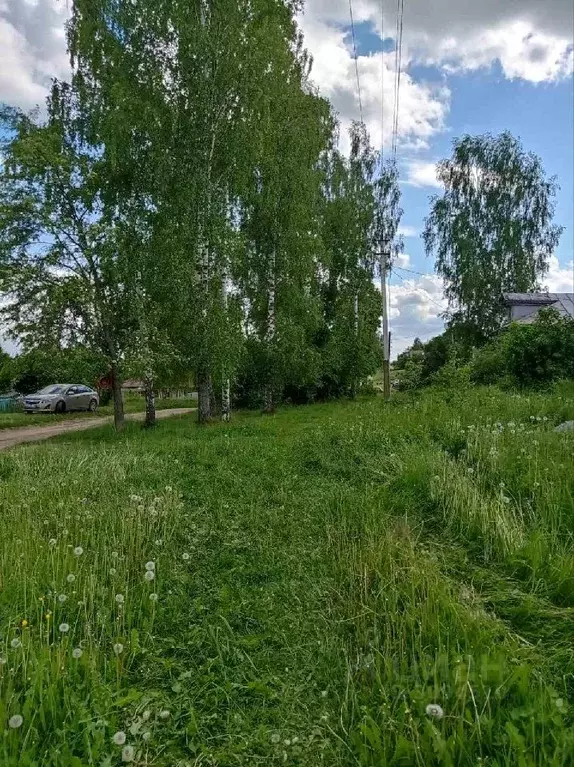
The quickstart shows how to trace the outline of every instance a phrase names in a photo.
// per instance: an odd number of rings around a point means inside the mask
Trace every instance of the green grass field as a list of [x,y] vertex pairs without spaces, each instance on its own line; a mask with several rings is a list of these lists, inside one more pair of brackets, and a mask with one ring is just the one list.
[[542,767],[574,764],[574,434],[555,434],[554,426],[574,416],[573,391],[565,388],[552,395],[514,395],[486,389],[398,399],[389,406],[375,399],[284,410],[274,417],[240,414],[232,424],[198,428],[191,417],[162,423],[151,433],[132,423],[120,437],[108,427],[0,454],[2,534],[0,545],[0,764],[51,767],[122,764],[212,767],[287,765],[302,767],[476,765]]
[[[46,414],[27,414],[23,412],[0,412],[0,429],[53,424],[60,421],[91,418],[101,416],[113,416],[113,405],[110,404],[99,408],[95,414],[87,412],[75,412],[61,415],[52,413]],[[157,398],[156,403],[157,410],[163,409],[197,407],[197,400],[189,399],[161,399]],[[127,395],[124,404],[126,413],[135,413],[145,411],[145,401],[142,397]]]

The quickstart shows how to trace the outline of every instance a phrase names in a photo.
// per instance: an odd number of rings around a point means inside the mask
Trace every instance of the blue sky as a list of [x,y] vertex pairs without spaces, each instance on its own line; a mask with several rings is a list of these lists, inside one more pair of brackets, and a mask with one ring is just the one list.
[[[501,132],[506,129],[521,137],[525,148],[540,155],[547,173],[557,175],[561,186],[555,220],[567,228],[549,268],[548,285],[554,291],[573,291],[574,214],[573,195],[574,155],[574,108],[573,69],[574,2],[563,0],[404,0],[404,35],[398,153],[402,178],[405,238],[405,251],[398,265],[427,275],[403,271],[403,280],[394,280],[390,298],[394,354],[400,352],[417,335],[427,339],[442,329],[443,287],[424,255],[420,235],[430,195],[437,192],[433,163],[450,153],[452,138],[465,133]],[[72,0],[0,0],[0,100],[27,109],[42,103],[52,77],[66,78],[68,71],[64,27]],[[350,30],[349,0],[308,0],[299,21],[307,46],[314,59],[312,78],[322,94],[330,99],[341,123],[342,149],[347,150],[346,130],[360,115]],[[351,0],[355,22],[364,119],[375,147],[390,147],[393,95],[396,0]],[[381,111],[388,116],[382,130]]]

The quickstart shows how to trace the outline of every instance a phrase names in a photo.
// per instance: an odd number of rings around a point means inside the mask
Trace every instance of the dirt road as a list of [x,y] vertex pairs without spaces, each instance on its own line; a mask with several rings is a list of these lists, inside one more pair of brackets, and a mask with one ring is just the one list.
[[[113,423],[113,416],[100,417],[62,421],[53,424],[0,430],[0,451],[23,443],[40,441],[71,432],[81,431],[102,426]],[[163,419],[175,416],[186,415],[195,412],[195,408],[181,408],[175,409],[157,410],[157,419]],[[139,421],[144,419],[144,413],[126,414],[126,420],[134,420]]]

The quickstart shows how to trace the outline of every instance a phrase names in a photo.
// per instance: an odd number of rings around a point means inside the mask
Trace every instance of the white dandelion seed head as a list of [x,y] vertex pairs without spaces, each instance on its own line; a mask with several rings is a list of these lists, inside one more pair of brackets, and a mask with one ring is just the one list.
[[190,554],[186,552],[182,554],[182,559],[185,561],[189,561],[190,559]]
[[115,600],[117,604],[123,604],[125,600],[125,598],[123,594],[119,593],[115,595]]
[[74,548],[73,552],[76,557],[77,557],[81,556],[84,552],[83,548],[80,546],[78,546]]
[[160,546],[162,546],[163,542],[161,539],[157,539],[156,541],[155,539],[155,545],[159,547]]
[[151,731],[148,730],[142,733],[142,739],[146,742],[150,740],[151,738]]
[[51,538],[48,543],[50,547],[54,547],[57,543],[57,541],[55,538]]
[[61,623],[59,626],[59,631],[64,634],[69,632],[70,628],[69,624],[65,623]]
[[168,710],[161,710],[159,714],[159,718],[163,720],[167,720],[170,716],[170,711]]
[[122,750],[122,761],[127,762],[132,762],[135,757],[135,753],[134,748],[130,745],[126,745]]
[[76,579],[76,577],[73,573],[69,573],[66,579],[69,584],[74,583]]
[[144,507],[143,505],[139,505],[138,504],[137,509],[139,512],[143,512],[144,511]]
[[117,572],[116,568],[110,568],[109,572],[110,576],[114,576],[118,573]]
[[166,492],[170,493],[171,491],[172,493],[172,487],[169,485],[168,484],[165,488]]
[[23,717],[18,714],[11,716],[8,722],[10,728],[14,729],[18,729],[23,723]]
[[113,649],[114,653],[118,656],[122,653],[124,649],[124,645],[123,644],[118,642],[113,645]]
[[469,474],[474,474],[474,469],[472,467],[468,467],[467,472]]
[[149,720],[151,717],[151,711],[149,710],[145,710],[142,714],[142,720],[145,722],[149,721]]
[[22,644],[20,639],[16,638],[15,638],[13,639],[12,639],[10,644],[13,649],[17,649],[21,647]]
[[276,744],[280,742],[280,735],[277,733],[273,733],[270,738],[271,742]]
[[127,737],[125,732],[121,731],[117,731],[113,736],[112,740],[115,745],[123,746],[125,744]]
[[130,501],[134,502],[135,503],[139,502],[143,499],[140,496],[133,494],[131,495],[130,496]]
[[440,719],[444,716],[444,712],[442,708],[439,704],[433,704],[435,703],[426,705],[426,712],[428,716],[438,719]]
[[65,602],[67,599],[67,595],[62,593],[58,596],[58,600],[61,604]]
[[155,569],[155,562],[151,561],[147,561],[145,565],[145,570],[148,571],[154,571]]
[[155,575],[154,571],[150,570],[146,570],[144,577],[146,581],[153,581],[155,577]]
[[83,654],[83,652],[81,648],[78,647],[73,649],[72,653],[72,657],[75,659],[80,659]]
[[504,504],[509,504],[511,503],[511,499],[508,496],[502,495],[501,499]]
[[117,559],[119,555],[117,551],[113,551],[111,552],[111,556],[113,559]]
[[152,602],[154,602],[158,601],[158,594],[154,592],[155,593],[150,593],[149,598]]

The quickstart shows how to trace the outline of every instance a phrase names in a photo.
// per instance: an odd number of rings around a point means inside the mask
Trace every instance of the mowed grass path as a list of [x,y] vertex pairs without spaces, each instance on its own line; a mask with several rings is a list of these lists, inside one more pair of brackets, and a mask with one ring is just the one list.
[[462,396],[435,394],[386,406],[378,399],[286,410],[271,418],[240,414],[232,424],[198,429],[191,418],[162,424],[151,433],[131,424],[123,436],[100,430],[0,455],[2,535],[0,543],[0,759],[2,765],[175,765],[520,765],[574,765],[574,500],[574,435],[553,433],[554,425],[574,416],[570,392],[526,397],[479,389]]

